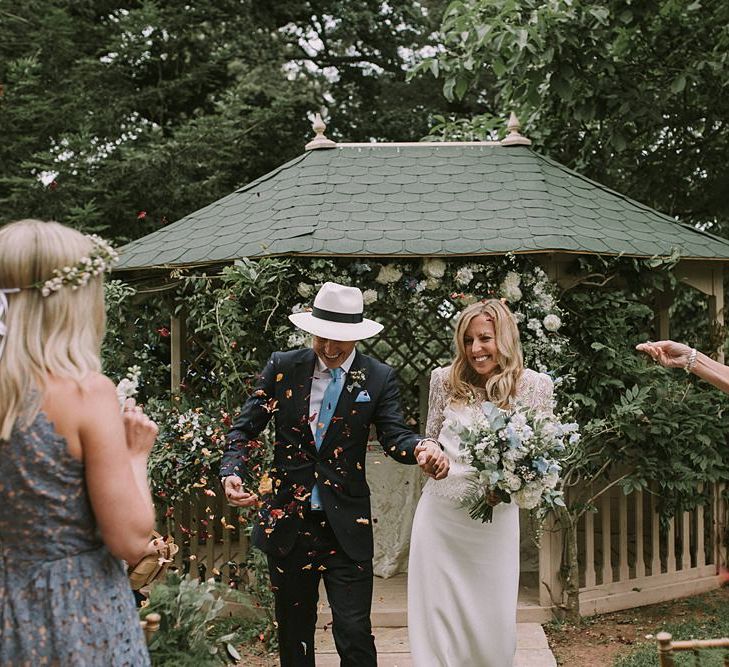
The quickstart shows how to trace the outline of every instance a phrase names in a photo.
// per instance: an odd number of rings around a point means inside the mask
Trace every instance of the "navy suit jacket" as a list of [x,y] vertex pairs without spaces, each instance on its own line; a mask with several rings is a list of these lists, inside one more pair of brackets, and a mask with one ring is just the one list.
[[[251,473],[248,466],[252,441],[256,440],[271,419],[275,421],[275,438],[271,476],[274,490],[262,497],[263,504],[252,531],[253,544],[268,554],[284,556],[291,550],[297,538],[315,480],[319,483],[321,500],[331,526],[343,550],[355,561],[369,560],[373,557],[370,493],[365,474],[365,455],[371,423],[375,425],[380,443],[387,454],[400,463],[415,464],[414,448],[422,436],[414,433],[405,425],[400,406],[399,392],[394,371],[391,367],[359,352],[355,356],[321,448],[317,452],[309,422],[309,399],[316,358],[313,349],[275,352],[266,365],[253,392],[229,432],[220,470],[221,477],[236,473],[250,487]],[[356,402],[357,396],[365,389],[370,398],[369,402]],[[357,385],[351,379],[353,370],[361,372],[353,374],[365,378]]]

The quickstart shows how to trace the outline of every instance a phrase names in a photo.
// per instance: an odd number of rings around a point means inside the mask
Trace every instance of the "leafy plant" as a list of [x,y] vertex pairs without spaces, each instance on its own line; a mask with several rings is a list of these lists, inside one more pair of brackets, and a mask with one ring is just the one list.
[[142,618],[153,611],[161,615],[160,629],[153,637],[149,647],[153,666],[158,667],[196,667],[220,665],[237,656],[236,645],[248,638],[245,624],[239,624],[232,630],[222,635],[215,623],[219,620],[227,599],[235,598],[237,602],[251,603],[246,596],[226,588],[212,580],[202,581],[170,572],[164,581],[153,586],[147,604],[141,611]]

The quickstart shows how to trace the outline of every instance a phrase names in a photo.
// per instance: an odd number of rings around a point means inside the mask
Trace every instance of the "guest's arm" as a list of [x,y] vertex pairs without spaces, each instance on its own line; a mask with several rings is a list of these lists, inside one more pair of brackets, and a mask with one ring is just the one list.
[[649,355],[657,362],[667,368],[681,368],[705,380],[725,393],[729,393],[729,367],[684,344],[669,340],[637,344],[636,349]]

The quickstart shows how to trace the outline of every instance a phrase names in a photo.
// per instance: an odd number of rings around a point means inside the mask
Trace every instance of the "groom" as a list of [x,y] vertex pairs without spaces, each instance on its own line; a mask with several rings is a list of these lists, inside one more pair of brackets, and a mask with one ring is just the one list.
[[384,452],[402,464],[419,464],[424,471],[439,480],[448,474],[449,462],[436,441],[422,438],[405,427],[399,404],[399,394],[394,371],[390,367],[355,350],[357,341],[379,334],[383,326],[363,317],[363,300],[361,290],[328,282],[318,291],[312,311],[288,316],[297,327],[313,335],[312,348],[272,354],[253,392],[229,432],[220,472],[229,504],[246,507],[259,500],[245,480],[251,477],[246,465],[251,446],[273,416],[275,423],[274,458],[271,471],[272,493],[265,495],[252,534],[252,543],[266,553],[275,601],[281,667],[314,667],[314,644],[319,582],[323,577],[333,617],[332,633],[343,666],[376,667],[377,658],[370,622],[373,544],[369,492],[365,476],[365,457],[370,425],[374,423]]

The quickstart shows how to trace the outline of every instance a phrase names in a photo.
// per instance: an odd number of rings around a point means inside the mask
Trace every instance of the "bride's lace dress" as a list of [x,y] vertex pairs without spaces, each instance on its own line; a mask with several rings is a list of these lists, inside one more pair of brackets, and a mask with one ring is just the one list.
[[[499,504],[494,509],[492,524],[471,520],[462,503],[471,469],[462,459],[458,439],[444,424],[449,417],[463,422],[480,407],[450,401],[446,383],[450,367],[435,369],[431,376],[427,436],[439,439],[451,462],[448,478],[439,481],[428,479],[415,514],[410,549],[408,583],[408,621],[411,653],[415,667],[510,667],[516,647],[516,614],[519,573],[519,511],[515,504]],[[519,383],[513,404],[543,410],[551,410],[552,382],[548,376],[525,368]]]

